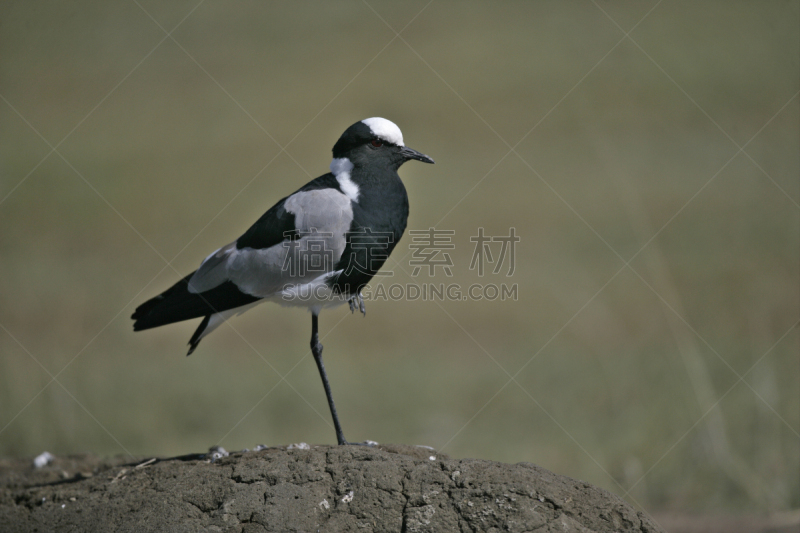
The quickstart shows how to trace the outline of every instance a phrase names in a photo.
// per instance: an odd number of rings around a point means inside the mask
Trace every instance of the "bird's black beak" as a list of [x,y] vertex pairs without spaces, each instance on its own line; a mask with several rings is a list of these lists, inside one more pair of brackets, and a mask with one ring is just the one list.
[[399,152],[407,161],[412,159],[427,163],[434,164],[434,160],[428,156],[410,148],[406,147],[401,147]]

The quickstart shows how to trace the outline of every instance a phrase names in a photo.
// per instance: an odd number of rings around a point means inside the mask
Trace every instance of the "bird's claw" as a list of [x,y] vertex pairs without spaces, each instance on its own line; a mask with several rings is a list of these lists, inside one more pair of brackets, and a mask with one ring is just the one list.
[[366,310],[363,298],[359,291],[356,295],[351,298],[348,303],[352,314],[357,308],[365,317],[366,313]]

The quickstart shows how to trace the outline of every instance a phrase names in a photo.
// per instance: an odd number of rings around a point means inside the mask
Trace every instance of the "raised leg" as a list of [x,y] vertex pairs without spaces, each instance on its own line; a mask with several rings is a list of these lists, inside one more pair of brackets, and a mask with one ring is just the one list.
[[359,291],[356,295],[351,298],[348,303],[351,311],[351,315],[357,308],[365,317],[366,313],[365,306],[361,292]]
[[318,315],[312,312],[312,326],[311,349],[319,371],[323,384],[329,405],[335,428],[337,439],[339,445],[349,444],[344,437],[338,417],[331,391],[330,385],[327,377],[322,358],[323,347],[319,341],[318,334]]

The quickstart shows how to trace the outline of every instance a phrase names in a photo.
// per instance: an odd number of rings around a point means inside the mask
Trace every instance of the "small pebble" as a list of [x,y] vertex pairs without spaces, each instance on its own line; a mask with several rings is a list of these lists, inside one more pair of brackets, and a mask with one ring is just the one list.
[[214,463],[220,459],[229,455],[229,454],[223,447],[219,446],[214,446],[209,449],[209,453],[205,456],[213,463]]
[[51,463],[55,458],[53,455],[46,451],[34,458],[33,463],[34,468],[38,469],[43,467]]
[[219,446],[214,446],[209,449],[209,453],[213,453],[216,452],[221,454],[224,456],[228,456],[229,454],[223,447]]
[[354,491],[350,491],[348,494],[343,497],[341,501],[344,503],[350,503],[353,499],[354,495]]
[[310,446],[306,443],[304,442],[300,442],[302,443],[291,444],[287,446],[287,450],[297,449],[304,450],[310,450]]
[[259,444],[255,446],[254,451],[260,451],[264,450],[268,448],[268,446],[263,444]]

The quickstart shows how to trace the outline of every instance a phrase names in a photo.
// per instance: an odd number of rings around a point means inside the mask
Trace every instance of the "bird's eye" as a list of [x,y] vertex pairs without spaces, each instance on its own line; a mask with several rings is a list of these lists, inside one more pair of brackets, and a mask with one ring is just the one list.
[[377,139],[375,139],[371,141],[372,146],[377,147],[381,147],[383,144],[384,143]]

